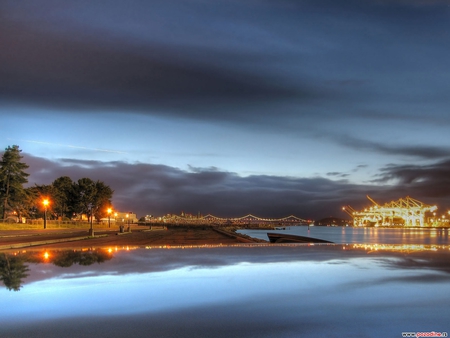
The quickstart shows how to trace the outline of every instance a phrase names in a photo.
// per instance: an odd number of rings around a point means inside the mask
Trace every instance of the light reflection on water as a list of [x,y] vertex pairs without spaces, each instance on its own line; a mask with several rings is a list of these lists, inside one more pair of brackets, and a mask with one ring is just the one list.
[[289,234],[319,238],[341,244],[352,243],[407,244],[425,244],[450,245],[450,229],[444,228],[427,228],[423,229],[405,228],[387,228],[363,227],[359,228],[351,227],[338,227],[316,226],[307,227],[307,226],[289,226],[284,230],[251,230],[245,229],[239,230],[236,232],[248,235],[252,237],[261,239],[268,240],[267,232]]
[[[89,258],[80,259],[73,255],[57,262],[61,265],[69,265],[68,258],[75,262],[67,268],[50,263],[57,254],[50,252],[47,263],[27,263],[29,276],[24,279],[22,289],[16,292],[0,289],[0,296],[2,300],[0,336],[13,337],[63,337],[71,336],[122,337],[126,336],[143,337],[153,336],[164,337],[297,337],[349,336],[360,337],[401,336],[402,331],[449,331],[447,324],[450,313],[450,247],[430,245],[291,245],[251,246],[244,245],[227,248],[159,249],[114,250],[111,258],[94,262],[90,265],[78,265]],[[43,257],[43,252],[38,252],[36,257]]]

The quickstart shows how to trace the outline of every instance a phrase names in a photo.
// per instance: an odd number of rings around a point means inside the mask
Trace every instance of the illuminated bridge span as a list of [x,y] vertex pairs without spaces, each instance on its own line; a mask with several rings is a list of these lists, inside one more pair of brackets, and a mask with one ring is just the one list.
[[215,221],[229,221],[239,223],[276,223],[306,223],[311,222],[292,215],[282,218],[274,219],[276,218],[262,218],[249,214],[243,217],[233,218],[222,218],[211,215],[204,216],[204,219],[209,219]]
[[426,226],[430,225],[426,221],[426,212],[433,212],[438,208],[435,206],[427,205],[419,201],[408,196],[406,198],[402,198],[396,201],[392,201],[383,205],[380,205],[367,195],[367,197],[373,204],[372,206],[360,211],[356,211],[350,206],[343,207],[343,210],[349,214],[353,219],[354,226],[379,226],[400,225],[416,227],[417,226]]
[[308,224],[312,221],[304,219],[292,215],[282,218],[265,218],[259,217],[249,214],[245,216],[233,218],[222,218],[209,214],[202,217],[189,217],[174,215],[165,218],[166,222],[170,221],[178,223],[188,223],[211,224],[266,224],[285,225],[304,224]]

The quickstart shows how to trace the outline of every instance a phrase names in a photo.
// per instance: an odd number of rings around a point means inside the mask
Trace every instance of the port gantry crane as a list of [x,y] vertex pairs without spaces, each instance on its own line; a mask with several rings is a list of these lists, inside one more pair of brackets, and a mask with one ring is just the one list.
[[374,226],[403,225],[409,227],[426,226],[425,217],[426,212],[434,212],[437,208],[437,206],[426,205],[422,202],[408,196],[404,198],[381,205],[374,201],[368,194],[367,197],[374,205],[361,211],[357,211],[350,206],[343,207],[343,210],[352,217],[354,226]]

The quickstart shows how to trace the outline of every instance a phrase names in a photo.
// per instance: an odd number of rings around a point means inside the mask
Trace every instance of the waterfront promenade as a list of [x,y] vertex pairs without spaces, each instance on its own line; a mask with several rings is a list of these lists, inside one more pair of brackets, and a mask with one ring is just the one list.
[[89,229],[71,228],[63,229],[35,229],[13,230],[2,230],[0,227],[0,250],[4,250],[34,247],[43,247],[51,249],[64,248],[73,248],[75,249],[114,246],[169,246],[192,245],[227,245],[245,242],[252,242],[252,240],[240,235],[231,232],[217,231],[215,228],[206,226],[199,227],[179,226],[158,227],[150,231],[149,227],[145,227],[136,225],[130,225],[130,232],[125,231],[121,234],[118,228],[104,228],[94,229],[95,233],[95,237],[89,237]]

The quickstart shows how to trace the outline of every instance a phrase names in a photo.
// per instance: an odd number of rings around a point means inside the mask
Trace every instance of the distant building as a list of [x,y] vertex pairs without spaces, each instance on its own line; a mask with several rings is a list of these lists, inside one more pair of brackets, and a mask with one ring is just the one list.
[[132,212],[117,212],[113,214],[117,222],[132,223],[137,223],[138,221],[136,214]]

